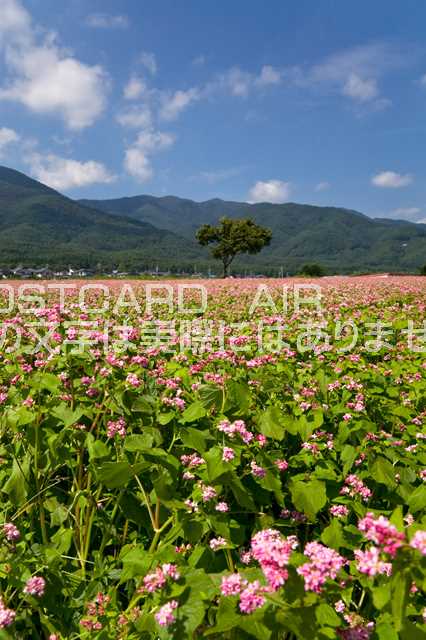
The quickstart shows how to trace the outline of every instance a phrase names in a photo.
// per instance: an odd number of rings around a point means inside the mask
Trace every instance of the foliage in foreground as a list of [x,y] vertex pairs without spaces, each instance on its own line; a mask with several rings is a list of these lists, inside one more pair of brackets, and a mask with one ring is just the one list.
[[[31,354],[38,340],[26,329],[29,317],[21,313],[9,318],[12,326],[26,328],[19,351],[6,351],[16,336],[3,336],[1,376],[1,467],[2,518],[0,638],[96,639],[185,638],[273,639],[415,640],[425,638],[426,538],[425,366],[422,354],[409,349],[403,331],[409,317],[419,324],[426,305],[425,285],[330,286],[325,290],[324,321],[331,331],[341,319],[355,318],[360,327],[373,319],[392,321],[396,332],[387,338],[390,347],[366,350],[362,339],[352,351],[337,351],[343,344],[317,345],[313,350],[297,351],[298,317],[291,314],[281,318],[289,346],[276,353],[259,353],[257,323],[246,316],[255,286],[247,281],[218,286],[211,283],[208,317],[228,323],[226,350],[200,340],[200,332],[195,330],[199,354],[188,346],[171,352],[147,345],[143,332],[144,313],[131,311],[110,320],[133,329],[120,329],[121,350],[106,349],[101,318],[78,310],[76,293],[71,292],[64,313],[49,300],[46,310],[37,313],[48,321],[55,351]],[[96,321],[87,348],[79,354],[66,341],[76,337],[69,323],[78,319]],[[248,325],[231,335],[231,323],[246,319]],[[277,316],[263,314],[262,321],[272,326]]]

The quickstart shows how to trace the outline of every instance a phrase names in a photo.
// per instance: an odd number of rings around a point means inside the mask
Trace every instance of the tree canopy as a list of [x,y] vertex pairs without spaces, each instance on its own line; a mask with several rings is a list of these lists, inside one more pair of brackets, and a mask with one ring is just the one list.
[[235,219],[226,217],[222,217],[217,226],[206,224],[199,228],[196,235],[198,241],[203,247],[211,244],[215,245],[211,252],[213,257],[222,261],[223,265],[223,276],[227,277],[229,273],[229,268],[236,255],[242,253],[255,254],[260,252],[262,248],[270,243],[272,237],[272,233],[270,229],[262,227],[249,218]]

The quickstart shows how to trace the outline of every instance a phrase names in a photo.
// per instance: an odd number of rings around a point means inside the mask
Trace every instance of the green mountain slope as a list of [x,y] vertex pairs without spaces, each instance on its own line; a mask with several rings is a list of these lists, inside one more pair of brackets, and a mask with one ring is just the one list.
[[70,263],[79,266],[92,266],[100,262],[108,267],[117,264],[129,265],[133,264],[150,265],[158,261],[165,265],[171,262],[184,251],[190,260],[200,254],[194,242],[194,257],[187,241],[170,232],[160,230],[148,223],[125,217],[112,215],[83,205],[68,198],[17,171],[0,166],[0,266],[21,264],[34,266],[48,263],[52,266],[65,266]]
[[259,269],[283,267],[284,271],[295,271],[305,262],[319,262],[330,269],[344,273],[356,270],[380,270],[403,271],[417,270],[426,260],[426,225],[382,219],[373,219],[353,210],[333,207],[322,207],[291,203],[277,205],[265,203],[254,204],[222,201],[217,199],[199,203],[174,197],[137,196],[112,200],[82,202],[116,215],[130,216],[137,220],[151,223],[157,227],[172,231],[192,239],[197,228],[204,223],[215,223],[223,215],[238,217],[248,216],[271,229],[273,233],[272,244],[258,255],[240,259],[237,266],[241,269],[248,266]]

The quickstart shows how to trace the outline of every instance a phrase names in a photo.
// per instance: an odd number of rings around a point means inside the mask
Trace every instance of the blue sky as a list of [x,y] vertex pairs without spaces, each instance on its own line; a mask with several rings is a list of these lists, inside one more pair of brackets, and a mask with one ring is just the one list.
[[370,215],[426,220],[425,164],[426,46],[424,39],[426,4],[415,0],[359,1],[355,3],[327,0],[228,0],[120,0],[0,0],[0,163],[19,169],[71,196],[109,198],[143,193],[170,194],[201,200],[217,197],[234,200],[283,202],[288,201],[336,205],[356,209]]

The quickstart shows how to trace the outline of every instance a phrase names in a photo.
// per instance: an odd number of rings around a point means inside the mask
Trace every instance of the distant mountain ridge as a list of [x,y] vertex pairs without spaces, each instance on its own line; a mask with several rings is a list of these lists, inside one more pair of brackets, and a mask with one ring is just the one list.
[[250,217],[271,229],[273,234],[271,245],[259,255],[241,259],[240,264],[249,264],[259,268],[282,267],[284,271],[295,272],[304,262],[319,262],[330,270],[344,273],[356,270],[376,270],[405,271],[416,270],[426,262],[426,225],[383,219],[373,219],[359,212],[350,209],[290,203],[282,204],[260,203],[255,204],[224,201],[219,199],[197,202],[172,196],[158,197],[142,195],[133,197],[104,200],[81,200],[83,204],[117,215],[131,217],[140,221],[148,222],[159,228],[175,232],[191,241],[199,225],[206,223],[215,224],[223,214],[232,217]]
[[[80,266],[94,266],[99,263],[109,266],[120,263],[133,265],[146,259],[146,265],[160,259],[166,265],[172,255],[180,253],[184,248],[188,252],[187,242],[173,233],[160,230],[146,222],[111,214],[85,206],[30,178],[24,174],[5,167],[0,167],[0,266],[21,264],[30,266],[41,265],[48,263],[52,266],[65,266],[69,264]],[[197,246],[195,256],[199,255]],[[141,249],[144,257],[141,261]]]
[[348,273],[355,271],[415,271],[426,262],[426,225],[383,219],[372,219],[359,212],[348,209],[289,203],[283,204],[230,202],[217,199],[199,202],[172,196],[158,197],[146,195],[108,200],[73,200],[13,169],[0,166],[0,267],[21,265],[34,267],[48,264],[52,267],[71,265],[77,267],[115,266],[123,270],[159,269],[176,271],[209,270],[220,272],[207,249],[199,247],[195,240],[195,231],[204,223],[216,223],[221,216],[250,217],[273,231],[272,244],[256,256],[241,256],[235,261],[234,272],[276,275],[280,272],[295,273],[306,262],[320,263],[331,272]]

